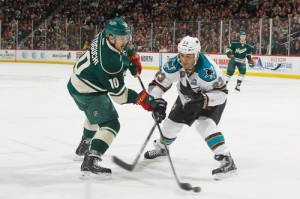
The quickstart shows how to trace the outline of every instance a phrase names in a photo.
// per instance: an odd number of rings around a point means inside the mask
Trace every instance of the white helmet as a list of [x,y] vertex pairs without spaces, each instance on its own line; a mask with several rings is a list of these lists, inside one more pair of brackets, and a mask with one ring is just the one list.
[[199,51],[200,53],[201,47],[200,42],[197,37],[193,37],[187,36],[183,38],[178,45],[178,52],[184,54],[194,54],[195,56],[195,65],[197,61],[199,56]]
[[187,36],[183,38],[178,45],[178,52],[184,54],[197,54],[199,53],[201,49],[200,43],[198,39],[199,38]]

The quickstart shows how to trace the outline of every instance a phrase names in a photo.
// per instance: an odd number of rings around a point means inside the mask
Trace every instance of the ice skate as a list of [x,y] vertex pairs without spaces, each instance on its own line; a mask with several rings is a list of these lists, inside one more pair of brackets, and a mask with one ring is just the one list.
[[167,151],[168,150],[164,149],[164,145],[161,143],[159,139],[156,140],[155,139],[153,144],[155,148],[155,149],[147,151],[146,153],[145,151],[144,158],[147,159],[156,159],[160,157],[166,157],[167,155]]
[[102,168],[99,164],[102,160],[100,156],[100,153],[91,151],[93,152],[91,152],[87,153],[84,158],[84,160],[81,166],[82,176],[81,174],[81,179],[89,179],[91,175],[95,175],[100,178],[106,180],[111,178],[111,169],[103,167]]
[[240,91],[240,84],[237,84],[235,88],[236,91]]
[[74,156],[74,161],[79,161],[83,160],[85,153],[87,153],[89,149],[91,141],[91,139],[89,138],[87,138],[83,135],[78,147],[77,148],[75,152],[76,156],[75,158]]
[[235,173],[237,169],[235,164],[230,154],[226,155],[221,154],[213,156],[215,157],[213,158],[221,163],[221,165],[219,168],[212,170],[212,174],[214,179],[217,180],[223,179],[232,175],[235,174]]

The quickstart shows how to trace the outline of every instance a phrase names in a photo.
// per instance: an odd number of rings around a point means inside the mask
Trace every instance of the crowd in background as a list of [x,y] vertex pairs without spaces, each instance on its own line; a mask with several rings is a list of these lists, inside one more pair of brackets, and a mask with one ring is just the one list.
[[[96,0],[30,0],[0,0],[1,39],[0,48],[43,49],[77,50],[86,49],[96,34],[103,29],[107,20],[116,16],[124,18],[133,28],[133,39],[131,45],[135,50],[143,52],[176,52],[176,45],[183,36],[190,35],[199,37],[203,51],[207,53],[224,53],[225,48],[232,40],[237,39],[239,31],[245,31],[247,35],[247,40],[253,47],[253,54],[274,54],[287,55],[289,50],[290,55],[300,55],[300,0],[171,0],[118,0],[114,1]],[[272,30],[271,53],[269,48],[270,42],[270,23],[268,19],[272,19]]]

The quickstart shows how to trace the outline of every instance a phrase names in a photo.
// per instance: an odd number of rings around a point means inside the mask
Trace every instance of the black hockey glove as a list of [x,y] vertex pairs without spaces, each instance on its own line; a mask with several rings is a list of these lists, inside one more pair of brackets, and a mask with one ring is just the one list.
[[202,110],[206,110],[208,106],[208,102],[209,100],[208,96],[204,93],[202,92],[198,92],[200,93],[195,93],[191,99],[192,100],[188,102],[184,105],[184,109],[188,111],[189,110],[193,110],[192,114],[194,115],[189,117],[196,119],[201,115]]
[[165,119],[166,115],[167,102],[163,99],[162,98],[159,98],[155,99],[156,104],[157,102],[157,107],[153,109],[153,111],[152,115],[155,121],[159,123],[160,123]]
[[186,104],[196,105],[202,110],[207,108],[208,106],[209,99],[207,95],[205,93],[201,92],[194,94],[191,101]]

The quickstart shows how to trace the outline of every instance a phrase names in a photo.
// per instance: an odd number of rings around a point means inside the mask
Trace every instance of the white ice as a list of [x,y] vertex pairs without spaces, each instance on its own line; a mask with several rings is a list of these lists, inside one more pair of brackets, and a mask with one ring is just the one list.
[[[195,131],[194,126],[184,128],[170,149],[173,162],[180,181],[195,186],[202,186],[202,192],[198,194],[182,190],[177,185],[171,170],[168,160],[150,161],[140,160],[138,165],[132,173],[120,168],[111,161],[112,155],[116,155],[128,163],[132,163],[137,155],[154,122],[150,114],[137,105],[115,105],[120,115],[121,130],[111,146],[103,157],[103,165],[112,169],[112,179],[107,181],[93,179],[89,180],[79,180],[81,162],[73,162],[74,152],[81,138],[84,114],[78,110],[68,93],[66,85],[72,70],[71,65],[4,63],[0,63],[0,127],[1,132],[0,145],[0,199],[92,199],[125,198],[151,199],[156,198],[255,199],[295,199],[300,198],[300,129],[299,125],[300,117],[300,80],[246,76],[240,93],[234,92],[236,77],[232,78],[229,85],[228,103],[219,125],[220,129],[223,133],[238,168],[238,175],[219,181],[213,181],[210,171],[218,166],[202,137]],[[127,86],[137,91],[142,91],[139,82],[128,73],[126,78]],[[163,96],[169,101],[168,112],[177,95],[175,87]],[[150,82],[156,71],[144,70],[141,77],[145,85]],[[156,130],[146,148],[152,148],[152,141],[160,136]]]

